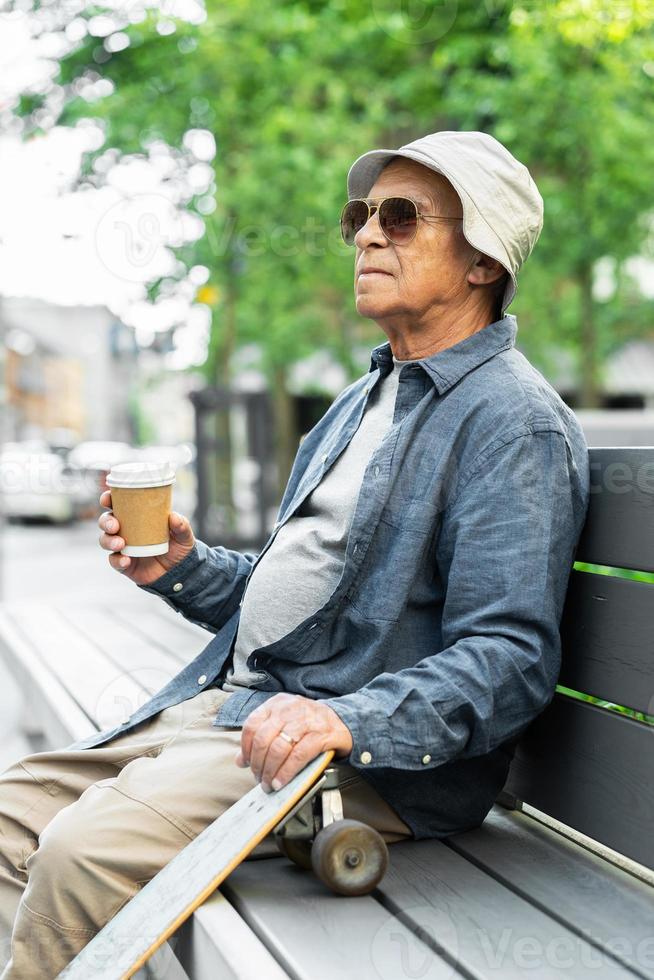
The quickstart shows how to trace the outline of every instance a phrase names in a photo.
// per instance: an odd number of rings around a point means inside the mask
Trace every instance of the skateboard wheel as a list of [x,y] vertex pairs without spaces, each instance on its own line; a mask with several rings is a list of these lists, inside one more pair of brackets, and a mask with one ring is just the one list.
[[367,894],[373,890],[384,876],[388,862],[388,851],[384,840],[376,830],[361,822],[349,819],[341,819],[321,829],[314,840],[311,852],[311,861],[314,872],[331,890],[343,895],[354,896]]
[[311,855],[312,847],[312,842],[308,840],[295,839],[283,837],[276,837],[280,852],[297,865],[307,870],[312,870],[312,865]]

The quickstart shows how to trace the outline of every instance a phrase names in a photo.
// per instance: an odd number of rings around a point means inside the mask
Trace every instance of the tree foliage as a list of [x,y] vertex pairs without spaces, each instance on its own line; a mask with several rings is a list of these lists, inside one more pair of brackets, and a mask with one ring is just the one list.
[[[378,328],[357,318],[352,304],[352,255],[338,240],[338,215],[345,198],[345,178],[352,160],[371,147],[394,146],[437,129],[485,129],[506,144],[531,170],[546,202],[543,236],[521,275],[519,293],[510,310],[519,316],[521,347],[544,367],[552,347],[567,347],[578,359],[585,404],[597,401],[603,360],[618,343],[651,329],[651,307],[621,270],[625,260],[648,245],[654,198],[654,143],[651,139],[654,109],[654,7],[649,0],[484,0],[425,0],[410,17],[411,6],[394,0],[288,0],[263,5],[255,0],[209,0],[205,24],[160,37],[153,16],[127,29],[130,46],[110,56],[90,37],[61,64],[62,81],[69,83],[89,68],[114,81],[115,94],[91,106],[75,96],[66,102],[62,122],[93,114],[105,119],[108,144],[134,154],[155,137],[178,145],[189,128],[209,128],[216,136],[215,182],[216,210],[206,218],[207,234],[181,258],[209,265],[216,290],[208,377],[226,379],[233,350],[254,340],[263,347],[266,370],[275,377],[318,346],[330,348],[352,376],[360,370],[352,359],[353,346],[382,340]],[[618,287],[613,298],[599,302],[592,289],[597,260],[608,257],[615,261]]]

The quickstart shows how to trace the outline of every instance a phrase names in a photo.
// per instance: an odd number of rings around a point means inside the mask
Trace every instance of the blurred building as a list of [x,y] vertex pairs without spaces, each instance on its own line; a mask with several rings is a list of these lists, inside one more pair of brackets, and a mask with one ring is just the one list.
[[[603,367],[602,407],[606,409],[654,409],[654,340],[644,340],[629,341],[608,357]],[[578,372],[573,354],[564,348],[548,352],[550,368],[542,372],[567,403],[575,408],[580,407],[579,394]]]
[[606,397],[611,407],[626,408],[632,407],[654,409],[654,340],[640,340],[627,343],[610,358],[607,364],[605,387]]
[[73,442],[83,439],[109,439],[133,441],[134,425],[131,403],[137,368],[137,350],[132,330],[121,323],[104,307],[61,307],[33,299],[4,298],[0,307],[0,338],[5,351],[4,366],[5,440],[48,439],[54,434]]
[[30,351],[27,340],[20,351],[10,346],[6,349],[5,378],[5,393],[7,401],[9,428],[14,430],[8,437],[21,439],[26,436],[44,435],[54,429],[64,429],[80,437],[85,428],[85,416],[83,396],[83,368],[81,362],[75,359],[62,357],[44,345],[34,342]]
[[620,446],[654,446],[654,340],[631,340],[613,353],[604,364],[602,374],[601,407],[596,409],[581,408],[576,366],[572,353],[561,349],[550,352],[551,368],[542,372],[563,398],[574,410],[582,425],[588,444],[595,447]]
[[654,446],[654,410],[650,409],[639,410],[618,408],[616,409],[576,409],[575,412],[582,426],[588,445],[595,447],[636,446]]
[[140,375],[139,406],[145,430],[142,434],[145,441],[160,444],[175,444],[192,442],[195,434],[193,407],[189,395],[204,385],[204,380],[199,372],[166,371],[162,369],[161,360],[148,350],[140,353]]

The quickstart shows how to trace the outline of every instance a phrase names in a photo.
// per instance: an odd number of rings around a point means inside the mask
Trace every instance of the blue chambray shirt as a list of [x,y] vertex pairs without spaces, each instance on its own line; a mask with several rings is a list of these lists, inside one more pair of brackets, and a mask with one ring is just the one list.
[[[247,664],[266,674],[253,690],[231,694],[213,724],[239,727],[253,710],[280,690],[322,700],[336,711],[352,733],[353,749],[347,761],[387,800],[418,838],[441,837],[480,825],[502,788],[517,739],[553,697],[560,666],[559,626],[567,584],[589,500],[588,448],[578,420],[545,379],[516,348],[517,318],[509,314],[455,345],[401,369],[393,425],[368,463],[350,530],[341,580],[325,605],[280,640],[252,652]],[[190,555],[145,590],[160,596],[184,617],[216,634],[202,653],[121,727],[88,738],[77,746],[99,745],[163,709],[221,681],[229,664],[242,596],[259,556],[197,543]],[[277,531],[297,510],[348,444],[361,419],[371,390],[393,367],[389,343],[374,348],[368,373],[343,390],[299,447],[275,524],[261,555],[273,544]]]

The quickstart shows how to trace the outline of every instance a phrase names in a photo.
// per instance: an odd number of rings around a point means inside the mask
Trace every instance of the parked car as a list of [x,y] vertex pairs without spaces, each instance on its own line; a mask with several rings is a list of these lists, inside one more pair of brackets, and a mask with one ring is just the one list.
[[59,523],[69,522],[78,516],[78,502],[82,489],[78,475],[67,471],[64,461],[59,455],[50,452],[28,451],[21,447],[3,451],[0,455],[0,503],[4,516],[9,519],[44,519]]

